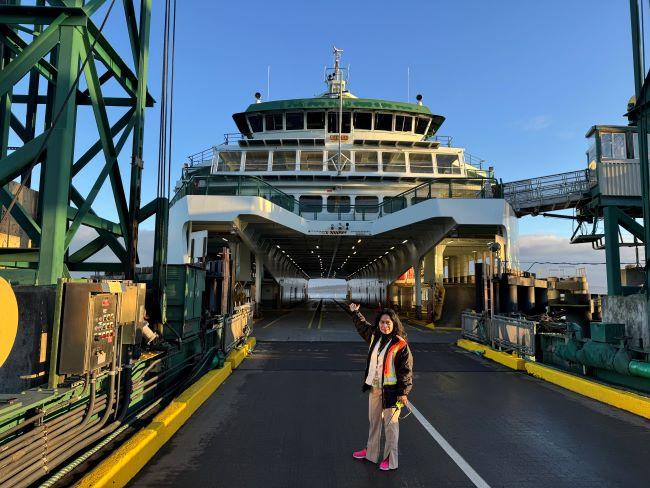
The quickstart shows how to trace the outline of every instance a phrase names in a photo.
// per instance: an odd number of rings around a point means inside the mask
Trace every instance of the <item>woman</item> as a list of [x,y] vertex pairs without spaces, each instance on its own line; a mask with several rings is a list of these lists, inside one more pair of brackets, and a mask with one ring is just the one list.
[[369,392],[369,434],[366,448],[352,453],[355,459],[367,459],[375,463],[379,461],[379,454],[382,420],[386,439],[380,469],[386,471],[398,468],[398,455],[399,417],[401,407],[409,403],[407,397],[412,387],[412,355],[407,342],[403,325],[393,309],[383,309],[377,316],[373,325],[368,323],[359,311],[359,304],[350,303],[349,309],[352,313],[354,323],[360,335],[369,345],[363,390]]

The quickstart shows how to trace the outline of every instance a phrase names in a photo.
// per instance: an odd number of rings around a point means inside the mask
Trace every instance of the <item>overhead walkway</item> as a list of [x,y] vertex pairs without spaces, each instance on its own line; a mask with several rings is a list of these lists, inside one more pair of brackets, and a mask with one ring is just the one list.
[[502,187],[502,196],[511,206],[519,217],[526,215],[534,215],[548,211],[562,210],[575,207],[590,199],[589,191],[597,182],[588,170],[581,170],[504,183]]
[[[400,470],[381,473],[374,464],[352,459],[351,452],[363,446],[367,436],[367,398],[361,392],[362,373],[367,348],[355,333],[349,317],[332,302],[325,301],[317,314],[317,301],[283,315],[270,317],[256,326],[259,347],[130,483],[132,487],[186,486],[291,487],[475,487],[467,473],[470,468],[490,487],[544,488],[644,486],[650,478],[650,425],[641,419],[500,366],[452,345],[455,335],[407,327],[415,362],[415,385],[410,399],[421,415],[411,415],[400,424]],[[449,443],[444,448],[433,438],[431,427]],[[449,445],[463,461],[462,468],[450,456]]]

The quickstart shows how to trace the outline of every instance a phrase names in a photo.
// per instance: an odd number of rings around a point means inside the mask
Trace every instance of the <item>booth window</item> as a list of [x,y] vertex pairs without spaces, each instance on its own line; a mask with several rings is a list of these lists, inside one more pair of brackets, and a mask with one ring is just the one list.
[[286,130],[304,130],[304,116],[302,112],[289,112],[285,114],[286,122]]
[[307,129],[312,130],[325,129],[325,112],[307,112]]

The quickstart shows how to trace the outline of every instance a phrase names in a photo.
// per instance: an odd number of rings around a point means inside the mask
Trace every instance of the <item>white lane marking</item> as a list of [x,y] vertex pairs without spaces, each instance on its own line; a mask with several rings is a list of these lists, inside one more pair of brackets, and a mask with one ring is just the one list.
[[413,414],[425,429],[473,483],[478,488],[490,488],[487,483],[464,459],[428,421],[410,401],[409,403],[409,407]]

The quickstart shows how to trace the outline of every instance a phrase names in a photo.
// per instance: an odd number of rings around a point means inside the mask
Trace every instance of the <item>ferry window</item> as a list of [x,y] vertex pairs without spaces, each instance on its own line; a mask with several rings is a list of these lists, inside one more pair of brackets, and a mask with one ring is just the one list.
[[351,211],[350,198],[349,196],[327,196],[327,211],[330,213],[348,213]]
[[296,166],[296,151],[276,151],[273,153],[272,168],[273,171],[294,171]]
[[378,171],[378,152],[374,151],[355,151],[355,171],[367,172],[366,171],[374,172]]
[[279,130],[283,130],[282,114],[266,114],[265,117],[265,122],[266,126],[265,129],[267,131]]
[[421,202],[428,200],[428,198],[426,197],[412,197],[411,200],[411,205],[414,205]]
[[286,130],[304,130],[304,116],[302,112],[289,112],[285,114],[286,122]]
[[308,195],[304,195],[299,197],[300,214],[309,213],[318,213],[322,212],[323,207],[322,198],[321,196]]
[[416,120],[415,128],[415,132],[418,134],[425,134],[426,132],[427,127],[429,124],[430,119],[426,117],[417,117]]
[[458,164],[458,155],[442,154],[436,154],[437,170],[438,174],[460,174],[460,168]]
[[409,116],[397,115],[395,117],[395,130],[403,132],[412,132],[412,124],[413,118]]
[[375,196],[357,196],[355,199],[355,210],[357,213],[368,214],[373,213],[373,214],[378,212],[379,199]]
[[325,127],[325,112],[307,112],[307,129],[311,130],[324,129]]
[[384,197],[382,206],[384,213],[393,213],[406,208],[406,197]]
[[247,116],[248,121],[250,128],[252,132],[263,132],[262,116],[258,114],[259,115],[251,115]]
[[382,164],[384,172],[406,172],[405,153],[401,152],[382,152]]
[[338,151],[328,151],[327,170],[330,171],[351,171],[351,155],[350,151],[341,151],[341,157],[340,162]]
[[366,112],[354,112],[354,128],[361,130],[372,130],[372,113]]
[[[328,132],[333,133],[338,133],[339,131],[338,120],[339,112],[328,112]],[[350,112],[343,112],[341,133],[349,133],[351,128],[351,116]]]
[[432,153],[409,153],[410,171],[414,173],[433,173]]
[[217,166],[217,172],[227,172],[238,171],[240,170],[241,156],[241,152],[229,151],[223,151],[219,152]]
[[247,151],[245,158],[245,166],[244,164],[245,171],[267,171],[268,167],[268,161],[269,153],[266,151]]
[[384,113],[376,113],[375,116],[375,122],[374,126],[375,130],[392,131],[392,125],[393,115]]
[[301,151],[300,160],[300,171],[323,171],[323,151]]

